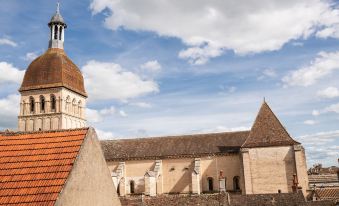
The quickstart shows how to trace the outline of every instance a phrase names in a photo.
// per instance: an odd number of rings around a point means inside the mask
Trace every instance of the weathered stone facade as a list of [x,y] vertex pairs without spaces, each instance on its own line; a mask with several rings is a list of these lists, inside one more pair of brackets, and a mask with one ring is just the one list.
[[112,177],[121,196],[136,194],[144,194],[148,196],[167,194],[196,194],[220,192],[224,191],[241,194],[258,194],[289,193],[293,192],[293,187],[297,190],[301,188],[305,196],[308,188],[308,180],[305,153],[301,144],[292,139],[266,103],[264,102],[250,131],[227,133],[205,134],[182,136],[121,140],[101,141],[108,166],[112,173]]

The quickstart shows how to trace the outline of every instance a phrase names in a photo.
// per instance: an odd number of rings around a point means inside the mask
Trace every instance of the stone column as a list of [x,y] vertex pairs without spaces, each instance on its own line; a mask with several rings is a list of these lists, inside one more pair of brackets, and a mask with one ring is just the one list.
[[126,179],[122,177],[119,182],[119,190],[120,196],[125,196],[126,194],[125,180]]
[[251,173],[250,162],[249,149],[247,148],[243,148],[241,149],[243,169],[244,183],[245,188],[242,191],[243,194],[253,194],[252,181]]
[[200,176],[201,172],[200,169],[201,171],[200,164],[200,158],[195,158],[194,161],[194,169],[192,173],[192,193],[195,194],[199,194],[201,193],[200,180],[201,179]]
[[219,191],[222,192],[226,192],[226,182],[225,178],[223,174],[223,173],[222,169],[219,173]]
[[301,188],[304,195],[306,195],[306,190],[308,190],[309,183],[308,178],[306,160],[304,148],[300,145],[294,145],[294,151],[295,161],[296,173],[298,180],[298,182]]

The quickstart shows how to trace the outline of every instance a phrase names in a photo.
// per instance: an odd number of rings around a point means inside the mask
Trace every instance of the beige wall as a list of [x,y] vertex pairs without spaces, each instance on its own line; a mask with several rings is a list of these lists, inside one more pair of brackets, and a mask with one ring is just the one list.
[[99,142],[93,129],[90,129],[77,157],[76,161],[63,189],[58,198],[55,205],[58,206],[76,206],[74,205],[89,206],[97,205],[104,206],[117,206],[121,205],[119,200],[103,155]]
[[303,147],[300,145],[295,145],[294,148],[295,152],[295,156],[296,168],[297,169],[296,173],[298,178],[299,186],[301,186],[304,194],[306,196],[309,185],[307,170],[306,159],[305,151]]
[[248,149],[248,154],[243,152],[243,163],[244,167],[249,166],[249,171],[244,170],[246,177],[245,176],[246,182],[244,183],[251,183],[251,186],[246,186],[246,193],[250,194],[277,193],[279,189],[284,193],[288,192],[292,192],[292,187],[293,175],[296,171],[295,166],[294,155],[294,151],[293,146],[287,146],[283,147],[276,147],[254,148]]
[[[208,191],[208,185],[207,178],[211,176],[214,180],[214,190],[219,191],[219,172],[222,170],[226,179],[226,184],[227,190],[233,190],[233,179],[235,176],[239,176],[242,182],[241,169],[241,158],[239,154],[231,154],[233,155],[217,156],[210,156],[201,157],[200,168],[201,173],[200,176],[200,183],[201,191]],[[161,173],[162,181],[163,193],[188,193],[192,192],[192,174],[194,167],[194,158],[179,158],[175,159],[163,159],[162,162],[162,175]],[[145,193],[144,176],[147,171],[154,171],[155,160],[134,160],[132,161],[126,161],[124,175],[126,187],[126,192],[128,195],[130,191],[129,187],[129,183],[132,179],[135,183],[135,193]],[[107,164],[111,172],[116,172],[119,162],[108,162]]]

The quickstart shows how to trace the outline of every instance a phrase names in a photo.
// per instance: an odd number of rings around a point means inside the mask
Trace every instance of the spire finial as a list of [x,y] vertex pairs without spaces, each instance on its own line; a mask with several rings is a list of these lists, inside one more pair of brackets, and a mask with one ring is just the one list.
[[60,2],[58,0],[57,4],[57,8],[56,13],[60,13]]
[[263,103],[266,103],[266,100],[264,96],[263,99]]

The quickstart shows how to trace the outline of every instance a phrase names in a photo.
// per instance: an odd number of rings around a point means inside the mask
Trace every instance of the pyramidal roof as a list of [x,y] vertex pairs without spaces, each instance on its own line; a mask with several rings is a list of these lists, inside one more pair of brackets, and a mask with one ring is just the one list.
[[280,146],[285,146],[290,145],[301,144],[291,138],[291,137],[270,108],[266,102],[264,101],[261,107],[248,137],[242,146],[246,148],[257,147]]

